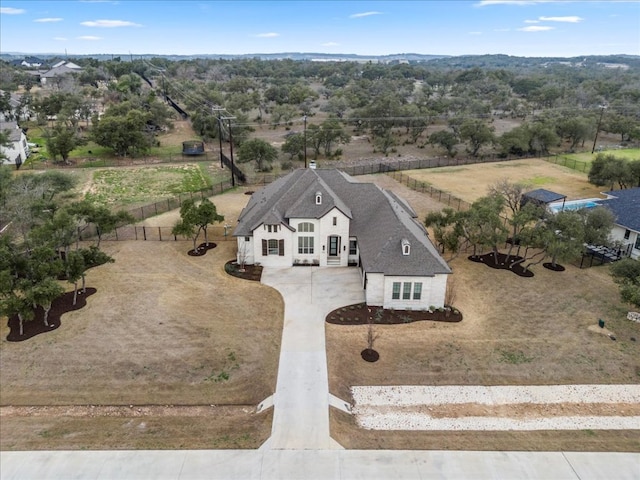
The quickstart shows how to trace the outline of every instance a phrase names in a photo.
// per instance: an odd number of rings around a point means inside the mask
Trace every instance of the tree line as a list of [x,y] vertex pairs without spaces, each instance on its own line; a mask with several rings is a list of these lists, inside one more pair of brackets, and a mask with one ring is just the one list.
[[[25,321],[32,320],[38,307],[44,310],[44,325],[48,327],[48,315],[54,300],[64,293],[63,280],[73,285],[73,304],[76,304],[80,280],[85,291],[85,275],[89,268],[114,261],[100,249],[100,242],[103,234],[111,231],[120,225],[134,221],[127,212],[113,213],[103,206],[95,205],[87,201],[70,202],[64,201],[64,194],[74,187],[74,178],[60,171],[49,171],[39,175],[29,174],[14,176],[8,167],[0,167],[0,272],[0,314],[10,317],[16,315],[19,320],[19,335],[23,334]],[[87,246],[80,242],[81,233],[92,224],[97,228],[98,234],[94,243]]]

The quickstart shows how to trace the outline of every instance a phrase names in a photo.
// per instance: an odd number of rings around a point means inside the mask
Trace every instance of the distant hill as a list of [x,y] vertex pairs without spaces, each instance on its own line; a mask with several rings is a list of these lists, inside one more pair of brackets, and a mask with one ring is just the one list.
[[[480,67],[491,68],[506,68],[510,67],[561,64],[579,67],[599,64],[611,68],[621,67],[634,68],[640,68],[640,56],[628,55],[621,55],[566,57],[521,57],[495,54],[489,55],[469,55],[463,56],[431,55],[412,53],[402,53],[386,55],[371,55],[315,53],[311,52],[284,52],[269,54],[265,53],[245,54],[200,54],[196,55],[124,54],[108,54],[72,55],[73,58],[93,58],[103,62],[118,57],[125,62],[131,59],[140,59],[163,58],[174,61],[187,60],[200,58],[209,59],[237,59],[258,58],[264,60],[276,60],[287,59],[297,61],[348,61],[380,63],[397,63],[401,62],[418,63],[429,62],[441,67],[464,68]],[[34,55],[44,59],[55,58],[63,58],[61,54],[8,52],[0,54],[0,59],[8,62]]]

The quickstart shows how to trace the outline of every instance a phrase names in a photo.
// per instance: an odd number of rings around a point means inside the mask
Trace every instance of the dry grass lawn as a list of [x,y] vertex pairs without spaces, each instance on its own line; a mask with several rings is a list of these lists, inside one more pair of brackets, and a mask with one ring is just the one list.
[[[619,301],[618,290],[608,273],[607,266],[581,269],[569,264],[565,272],[552,272],[540,266],[534,267],[535,277],[525,278],[469,261],[462,255],[450,263],[456,288],[455,304],[465,316],[461,323],[418,323],[403,325],[377,326],[375,330],[380,336],[374,346],[381,356],[377,363],[364,363],[359,354],[366,346],[367,326],[343,326],[326,324],[330,392],[351,402],[350,389],[352,385],[518,385],[592,383],[640,383],[640,340],[640,325],[626,320],[627,308]],[[640,440],[635,432],[402,432],[365,430],[357,427],[353,418],[338,411],[331,410],[332,434],[345,448],[356,448],[560,450],[640,450]],[[412,191],[407,197],[421,219],[434,206],[434,201],[427,195]],[[590,330],[602,318],[617,341]],[[371,177],[389,189],[394,181],[386,175]],[[434,178],[457,184],[445,174]],[[410,172],[429,176],[432,170]],[[478,172],[479,183],[485,178]]]
[[[254,415],[255,405],[275,391],[283,315],[283,303],[279,294],[268,287],[230,277],[224,271],[224,263],[235,256],[235,241],[220,242],[203,257],[188,257],[189,242],[140,242],[106,242],[102,247],[117,261],[88,271],[87,285],[98,289],[85,308],[63,315],[61,329],[18,343],[8,343],[6,320],[0,326],[1,345],[0,402],[1,406],[60,405],[224,405],[238,407],[232,412],[219,412],[219,420],[198,418],[169,410],[159,420],[152,415],[147,419],[143,437],[115,445],[116,438],[129,427],[125,420],[101,416],[80,418],[51,416],[35,417],[2,415],[1,448],[153,448],[165,445],[162,439],[172,438],[165,447],[201,448],[216,441],[219,448],[256,447],[269,435],[271,414]],[[97,440],[87,441],[89,433],[104,423],[107,433],[101,432],[105,444]],[[197,432],[208,432],[208,440],[202,440]]]
[[501,179],[507,179],[511,182],[527,183],[533,189],[542,188],[566,195],[568,200],[583,198],[605,198],[599,193],[605,189],[588,184],[586,174],[539,159],[528,159],[493,163],[486,163],[461,166],[407,171],[402,173],[416,180],[427,183],[439,189],[447,192],[470,203],[487,194],[489,186]]

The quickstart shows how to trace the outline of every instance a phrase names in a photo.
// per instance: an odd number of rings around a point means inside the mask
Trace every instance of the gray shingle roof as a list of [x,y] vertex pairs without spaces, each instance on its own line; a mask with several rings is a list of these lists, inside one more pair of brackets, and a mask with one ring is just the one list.
[[613,198],[598,201],[598,203],[610,209],[616,217],[616,223],[628,229],[640,232],[640,187],[604,192]]
[[526,193],[522,196],[525,198],[534,200],[545,204],[561,200],[566,198],[566,195],[559,194],[559,193],[544,189],[537,189]]
[[[339,170],[323,170],[299,169],[281,178],[254,194],[240,216],[238,225],[234,232],[234,236],[249,236],[256,227],[274,218],[274,211],[279,211],[286,225],[290,218],[320,218],[335,206],[350,218],[350,235],[357,238],[363,268],[368,272],[405,276],[428,276],[451,272],[449,267],[439,254],[429,239],[424,227],[415,220],[416,214],[404,200],[372,183],[361,183]],[[410,242],[410,255],[402,255],[402,242],[404,238]],[[315,205],[315,192],[322,192],[322,205]]]

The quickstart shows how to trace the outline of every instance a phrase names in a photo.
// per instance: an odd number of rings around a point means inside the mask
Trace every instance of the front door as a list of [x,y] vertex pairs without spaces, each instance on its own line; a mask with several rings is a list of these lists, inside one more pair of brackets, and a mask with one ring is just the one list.
[[340,244],[340,237],[336,236],[330,236],[329,239],[329,253],[328,253],[330,257],[334,257],[338,256],[339,252]]

